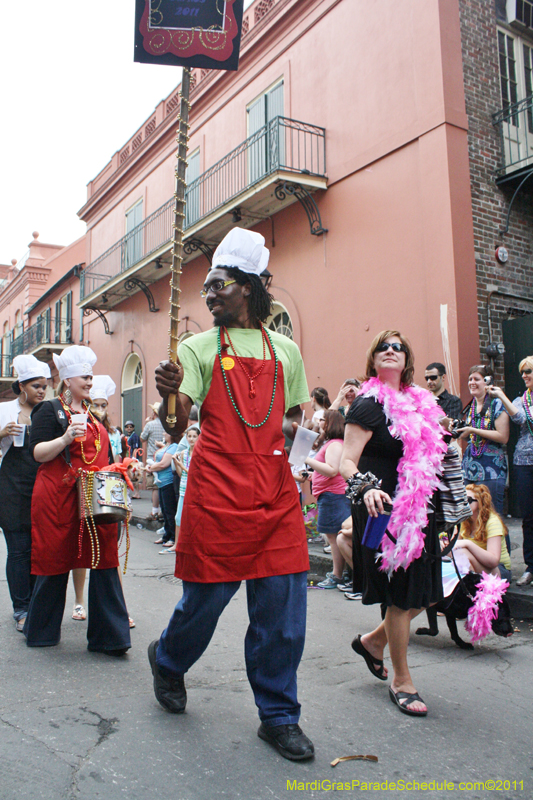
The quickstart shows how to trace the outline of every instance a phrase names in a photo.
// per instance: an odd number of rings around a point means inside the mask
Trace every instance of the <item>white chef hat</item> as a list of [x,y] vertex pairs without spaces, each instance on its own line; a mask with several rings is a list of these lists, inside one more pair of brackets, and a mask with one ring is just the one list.
[[211,269],[218,267],[236,267],[244,272],[259,275],[267,268],[270,254],[268,249],[264,246],[265,240],[261,234],[243,228],[235,227],[227,234],[217,248],[213,257]]
[[40,361],[32,355],[24,355],[16,356],[13,360],[13,366],[17,374],[17,379],[18,383],[41,377],[48,379],[51,377],[50,368],[48,364]]
[[107,400],[116,392],[116,385],[109,375],[94,375],[92,386],[89,393],[92,400],[99,399],[103,399]]
[[60,381],[69,378],[93,374],[93,367],[97,360],[97,356],[91,348],[79,345],[74,345],[66,348],[60,355],[53,354],[54,362],[58,371]]

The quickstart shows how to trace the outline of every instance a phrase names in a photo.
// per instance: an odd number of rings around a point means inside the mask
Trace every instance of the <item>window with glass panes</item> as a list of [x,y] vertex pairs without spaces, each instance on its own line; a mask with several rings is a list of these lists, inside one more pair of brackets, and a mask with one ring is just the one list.
[[278,168],[283,164],[285,149],[283,135],[284,127],[271,124],[276,118],[284,115],[284,86],[283,81],[279,81],[255,100],[247,107],[248,129],[248,137],[254,137],[248,148],[248,183],[252,184],[259,180],[273,169]]

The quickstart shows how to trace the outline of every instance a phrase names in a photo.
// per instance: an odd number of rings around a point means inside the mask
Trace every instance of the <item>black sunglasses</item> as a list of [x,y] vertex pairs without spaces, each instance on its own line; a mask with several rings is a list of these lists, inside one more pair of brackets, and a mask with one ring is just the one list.
[[528,368],[529,369],[524,369],[521,371],[521,375],[529,375],[532,373],[532,369]]
[[469,505],[473,504],[478,502],[476,498],[471,497],[467,497],[467,501]]
[[377,346],[374,352],[386,352],[390,347],[396,353],[402,352],[406,353],[407,351],[406,347],[402,344],[396,342],[392,343],[383,342]]
[[425,376],[425,378],[426,382],[433,381],[437,380],[440,376],[441,377],[438,373],[437,375],[431,375]]

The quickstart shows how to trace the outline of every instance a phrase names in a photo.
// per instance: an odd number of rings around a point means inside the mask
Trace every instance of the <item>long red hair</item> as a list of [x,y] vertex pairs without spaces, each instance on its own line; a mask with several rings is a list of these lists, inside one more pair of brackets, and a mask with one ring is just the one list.
[[486,527],[491,514],[496,514],[502,525],[506,536],[508,532],[507,527],[502,519],[493,506],[492,499],[489,489],[483,484],[469,484],[465,488],[473,494],[478,502],[478,514],[475,526],[472,517],[463,522],[461,528],[461,538],[468,538],[480,542],[486,543],[487,539],[487,532]]

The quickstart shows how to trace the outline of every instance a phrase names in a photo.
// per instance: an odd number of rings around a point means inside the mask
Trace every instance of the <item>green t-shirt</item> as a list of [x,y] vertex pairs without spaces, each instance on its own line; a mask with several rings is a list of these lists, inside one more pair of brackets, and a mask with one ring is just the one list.
[[[187,339],[180,345],[178,353],[180,361],[184,369],[184,378],[179,391],[186,395],[197,405],[201,405],[207,394],[211,384],[214,361],[217,356],[217,342],[218,328],[213,328]],[[279,359],[283,366],[285,411],[310,400],[303,362],[298,346],[288,337],[273,331],[268,331]],[[228,329],[239,357],[263,360],[263,342],[260,329]],[[271,357],[270,351],[267,346],[267,359]],[[232,353],[231,346],[228,352]]]

